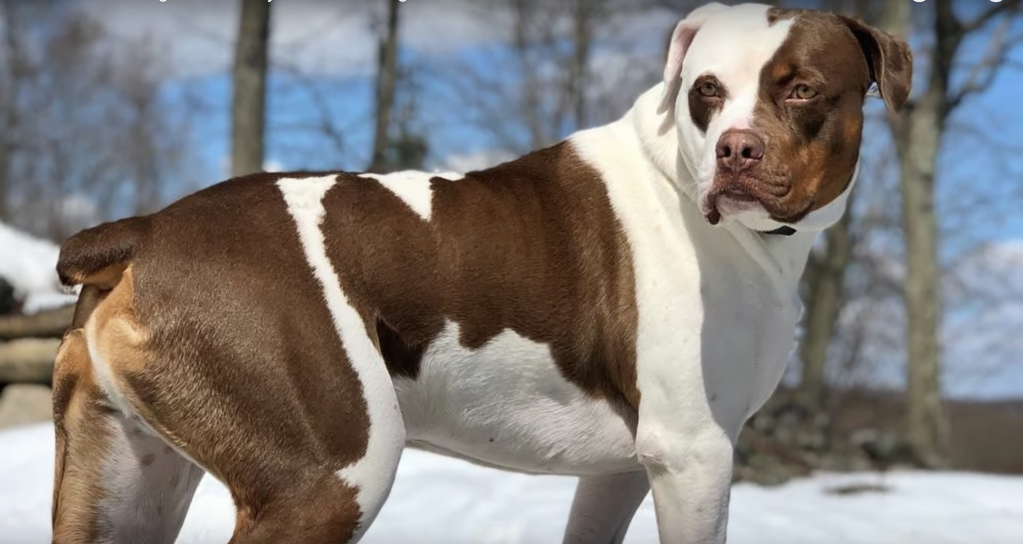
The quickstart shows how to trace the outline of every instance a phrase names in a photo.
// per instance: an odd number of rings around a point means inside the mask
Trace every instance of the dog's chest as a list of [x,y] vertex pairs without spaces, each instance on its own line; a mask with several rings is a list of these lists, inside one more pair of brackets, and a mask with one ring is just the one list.
[[561,375],[548,347],[506,330],[479,349],[466,349],[458,342],[458,325],[449,322],[443,332],[425,351],[417,379],[395,378],[395,387],[405,423],[409,445],[491,466],[528,473],[581,475],[622,471],[636,468],[633,443],[634,415],[590,396]]

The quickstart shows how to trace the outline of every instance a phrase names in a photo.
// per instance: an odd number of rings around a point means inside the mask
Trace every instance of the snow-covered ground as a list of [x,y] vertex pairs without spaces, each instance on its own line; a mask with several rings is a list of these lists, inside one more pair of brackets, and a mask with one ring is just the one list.
[[[859,483],[876,484],[883,481],[877,474],[823,475],[771,489],[739,484],[733,494],[729,544],[1016,544],[1023,542],[1023,478],[957,473],[894,473],[882,478],[891,491],[844,495],[827,492],[836,486]],[[549,476],[535,477],[501,472],[411,450],[404,456],[391,497],[363,542],[373,544],[559,544],[573,493],[575,479]],[[53,443],[52,426],[46,424],[0,432],[0,544],[48,544],[49,536]],[[179,544],[225,543],[230,537],[234,516],[229,496],[223,486],[208,476],[200,485],[180,537]],[[652,500],[649,495],[632,523],[627,544],[655,544],[657,540]]]
[[74,296],[68,295],[62,289],[55,268],[58,259],[59,247],[51,242],[39,239],[0,223],[0,276],[10,283],[15,291],[15,296],[24,301],[24,312],[34,313],[43,309],[61,306],[75,302]]

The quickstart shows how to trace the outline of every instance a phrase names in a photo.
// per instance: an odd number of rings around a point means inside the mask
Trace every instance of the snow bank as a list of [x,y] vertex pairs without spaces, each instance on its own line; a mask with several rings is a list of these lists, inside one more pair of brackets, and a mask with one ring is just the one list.
[[63,292],[55,270],[60,248],[51,242],[35,238],[0,222],[0,276],[13,286],[17,298],[24,301],[24,312],[34,313],[44,309],[63,306],[74,302],[74,297]]
[[[1016,544],[1023,542],[1023,479],[962,473],[894,473],[882,477],[874,474],[822,475],[770,489],[746,484],[737,485],[733,494],[729,544]],[[367,544],[559,544],[576,482],[573,478],[510,474],[411,450],[403,458],[391,498],[363,541]],[[7,544],[48,544],[49,537],[53,442],[51,425],[39,425],[0,433],[0,542]],[[226,543],[231,534],[234,515],[229,495],[223,486],[207,476],[200,485],[180,537],[178,544]],[[651,544],[658,542],[652,502],[649,495],[634,519],[626,544]],[[833,487],[858,483],[889,485],[887,492],[839,495],[827,492]]]

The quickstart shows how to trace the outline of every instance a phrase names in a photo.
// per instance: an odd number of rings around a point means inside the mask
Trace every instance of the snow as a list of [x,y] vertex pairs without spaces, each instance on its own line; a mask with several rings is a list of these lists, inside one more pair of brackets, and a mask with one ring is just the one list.
[[[1023,541],[1023,478],[951,472],[933,473],[904,472],[886,474],[819,475],[770,489],[742,483],[734,487],[728,544],[976,544],[1018,544]],[[562,477],[517,475],[479,467],[467,463],[412,450],[405,453],[391,497],[364,540],[364,544],[558,544],[572,498],[575,479]],[[7,544],[49,543],[53,445],[52,426],[45,424],[0,432],[0,542]],[[208,477],[202,481],[177,543],[182,544],[225,543],[230,538],[234,515],[229,496],[223,485]],[[657,543],[653,505],[649,495],[634,519],[626,544]],[[884,484],[890,491],[843,495],[828,493],[828,489],[849,484]]]
[[59,253],[59,248],[55,243],[35,238],[0,222],[0,278],[4,278],[14,288],[16,298],[24,301],[24,313],[34,313],[45,309],[63,306],[74,302],[74,296],[65,293],[60,284],[55,268]]

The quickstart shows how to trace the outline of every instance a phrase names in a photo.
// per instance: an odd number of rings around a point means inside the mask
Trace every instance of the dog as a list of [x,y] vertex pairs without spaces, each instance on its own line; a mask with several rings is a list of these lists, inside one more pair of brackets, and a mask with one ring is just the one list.
[[54,371],[55,475],[52,517],[54,543],[173,543],[198,483],[205,472],[227,485],[238,508],[232,544],[358,542],[389,495],[403,448],[413,447],[504,470],[580,477],[563,542],[573,544],[621,544],[638,505],[651,491],[662,544],[725,543],[734,447],[742,425],[769,398],[784,373],[802,308],[796,289],[816,235],[842,216],[858,170],[865,100],[875,87],[891,111],[898,111],[910,94],[913,58],[906,42],[847,16],[750,4],[709,4],[692,11],[671,33],[662,81],[640,96],[624,117],[492,168],[466,173],[259,173],[215,184],[150,215],[128,218],[82,231],[63,243],[57,269],[64,285],[82,286],[73,321],[61,344]]

